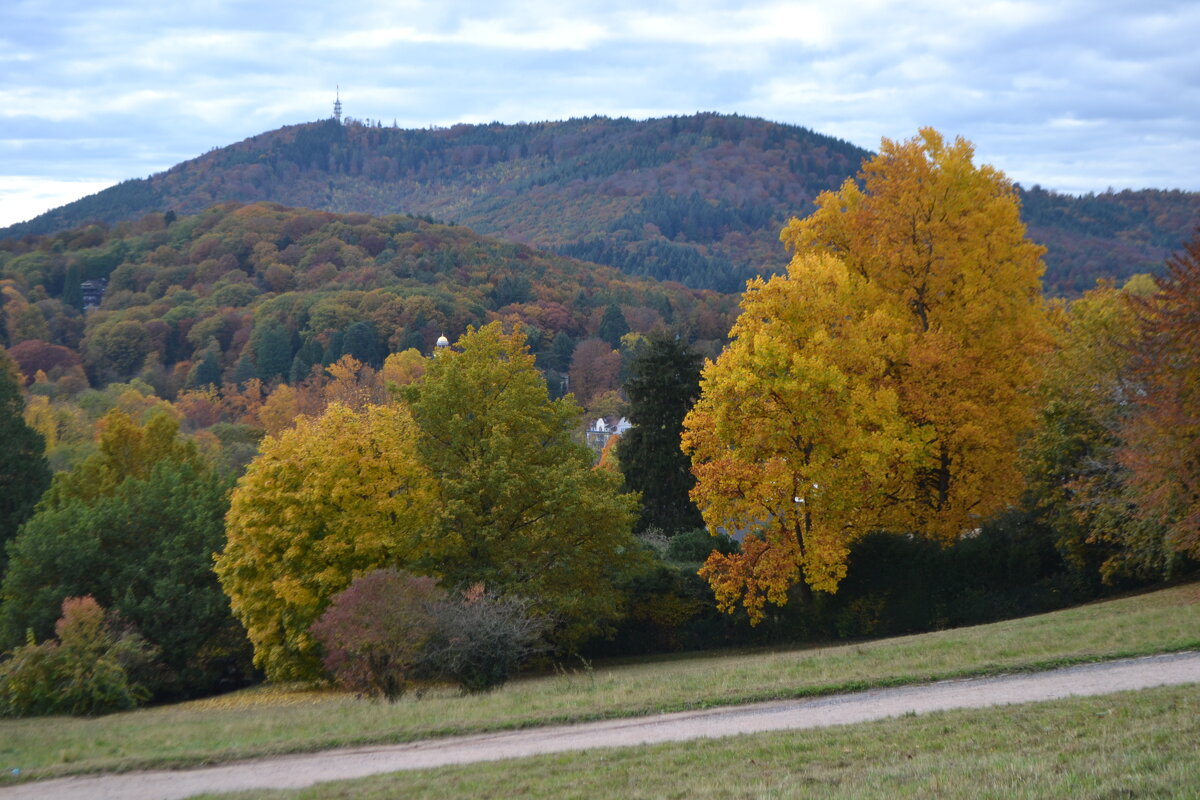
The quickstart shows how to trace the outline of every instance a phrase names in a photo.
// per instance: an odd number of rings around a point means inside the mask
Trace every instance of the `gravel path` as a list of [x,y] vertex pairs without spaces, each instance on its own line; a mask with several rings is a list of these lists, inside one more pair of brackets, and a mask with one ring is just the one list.
[[800,700],[780,701],[700,711],[440,739],[401,745],[364,747],[253,760],[206,768],[59,779],[0,789],[0,800],[51,798],[58,800],[172,800],[202,793],[264,788],[299,788],[317,783],[401,770],[530,756],[564,751],[628,746],[769,731],[842,725],[908,714],[1049,700],[1071,696],[1088,696],[1164,685],[1200,682],[1200,653],[1192,652],[1085,665],[1046,672],[949,681]]

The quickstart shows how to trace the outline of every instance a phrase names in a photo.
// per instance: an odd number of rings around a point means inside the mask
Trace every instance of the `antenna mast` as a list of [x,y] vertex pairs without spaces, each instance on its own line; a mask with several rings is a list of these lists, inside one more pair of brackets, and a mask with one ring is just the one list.
[[342,114],[342,105],[340,101],[340,85],[338,85],[335,96],[334,111],[334,117],[340,125],[341,124]]

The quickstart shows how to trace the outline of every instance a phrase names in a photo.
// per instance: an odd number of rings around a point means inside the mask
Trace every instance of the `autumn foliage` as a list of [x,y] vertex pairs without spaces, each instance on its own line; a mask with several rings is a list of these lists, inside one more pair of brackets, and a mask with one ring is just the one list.
[[1167,261],[1168,274],[1158,281],[1158,291],[1136,305],[1141,334],[1133,368],[1141,390],[1134,398],[1139,413],[1131,419],[1126,430],[1127,445],[1121,460],[1130,470],[1141,514],[1165,522],[1167,548],[1200,561],[1200,232],[1183,251]]
[[1017,454],[1018,436],[1033,423],[1037,354],[1048,345],[1040,293],[1041,249],[1026,239],[1013,186],[994,168],[973,166],[971,145],[960,139],[950,145],[930,129],[902,144],[884,140],[881,155],[864,165],[860,184],[848,180],[839,192],[820,195],[814,215],[789,223],[781,236],[794,253],[787,275],[749,283],[730,347],[704,370],[701,398],[685,422],[684,448],[691,454],[698,483],[693,494],[711,530],[745,531],[741,554],[713,555],[702,570],[725,610],[744,605],[754,621],[762,618],[765,601],[783,605],[792,585],[833,592],[845,574],[849,545],[873,529],[908,531],[948,542],[1017,498],[1021,483]]
[[422,539],[433,519],[434,486],[414,450],[415,432],[410,414],[400,406],[369,406],[358,412],[335,402],[319,418],[300,418],[295,426],[263,441],[261,452],[235,487],[227,520],[227,545],[216,561],[216,572],[255,649],[255,662],[273,681],[309,678],[321,675],[319,651],[308,630],[334,595],[347,587],[355,576],[378,568],[408,564],[423,548]]

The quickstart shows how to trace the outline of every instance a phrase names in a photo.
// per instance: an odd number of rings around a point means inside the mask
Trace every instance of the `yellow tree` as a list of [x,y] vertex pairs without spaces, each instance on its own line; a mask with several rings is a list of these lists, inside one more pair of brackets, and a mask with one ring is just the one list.
[[784,603],[791,585],[835,592],[853,539],[873,529],[908,531],[949,541],[1015,499],[1021,486],[1016,454],[1019,435],[1032,424],[1037,358],[1048,342],[1040,285],[1042,249],[1025,239],[1015,191],[999,171],[972,165],[972,146],[960,139],[948,146],[934,130],[923,130],[918,138],[901,144],[884,140],[881,152],[837,192],[822,193],[810,218],[790,221],[781,238],[795,252],[787,276],[750,283],[729,349],[705,369],[701,398],[685,424],[684,447],[691,454],[698,483],[693,494],[709,526],[747,530],[741,554],[712,556],[703,570],[725,610],[744,604],[754,621],[761,618],[764,602]]
[[321,675],[319,658],[309,629],[334,595],[348,586],[354,577],[378,568],[408,564],[414,558],[422,534],[431,521],[433,487],[413,448],[417,436],[410,414],[400,406],[368,406],[360,412],[333,402],[319,418],[301,417],[295,426],[263,440],[260,452],[234,490],[227,520],[227,545],[216,561],[216,572],[238,618],[245,626],[255,651],[255,661],[273,681],[308,678]]
[[414,347],[406,350],[388,355],[380,372],[380,376],[385,386],[407,386],[420,380],[424,374],[427,360]]
[[844,258],[849,268],[877,288],[890,313],[903,320],[912,337],[893,369],[900,388],[902,413],[920,429],[926,449],[915,478],[893,499],[905,508],[905,528],[948,541],[1010,503],[1022,488],[1017,458],[1018,437],[1034,422],[1038,357],[1050,345],[1041,285],[1043,248],[1026,238],[1017,195],[1010,181],[996,168],[973,165],[973,145],[961,138],[949,144],[933,129],[923,129],[917,138],[904,142],[883,141],[880,154],[863,166],[858,183],[849,179],[837,193],[822,193],[812,216],[788,223],[781,239],[798,254],[824,251]]
[[822,254],[800,254],[791,262],[787,275],[751,282],[742,301],[742,312],[731,332],[732,344],[703,371],[700,400],[684,420],[683,448],[692,457],[697,483],[692,495],[711,530],[745,531],[741,552],[725,556],[715,551],[700,572],[712,585],[721,609],[731,611],[743,603],[754,622],[762,618],[765,601],[783,604],[792,585],[833,592],[844,574],[849,545],[856,537],[883,523],[899,476],[909,474],[919,443],[912,426],[901,416],[899,390],[892,373],[910,338],[900,321],[888,313],[875,286],[850,270],[841,259]]
[[42,506],[52,509],[59,508],[72,500],[90,501],[112,494],[119,485],[128,478],[147,479],[159,462],[170,461],[200,466],[202,460],[194,442],[178,437],[179,425],[175,418],[164,412],[155,412],[144,425],[139,425],[123,410],[113,409],[98,422],[97,449],[72,471],[57,474],[42,501]]

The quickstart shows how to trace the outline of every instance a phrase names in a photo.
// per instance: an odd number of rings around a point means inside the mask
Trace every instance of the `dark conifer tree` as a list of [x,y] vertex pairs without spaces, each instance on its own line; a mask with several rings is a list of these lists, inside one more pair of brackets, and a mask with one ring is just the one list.
[[617,457],[628,488],[642,493],[643,510],[638,523],[639,531],[652,526],[671,534],[702,527],[703,520],[688,494],[694,484],[689,460],[680,448],[683,419],[699,394],[701,356],[669,333],[657,332],[651,335],[649,345],[632,361],[631,376],[624,387],[629,400],[628,419],[634,426],[617,442]]
[[26,424],[23,417],[24,403],[19,390],[19,374],[15,364],[5,351],[0,348],[0,575],[5,565],[5,544],[14,537],[18,528],[32,513],[35,505],[50,483],[51,473],[44,451],[44,441],[41,435]]
[[252,335],[250,344],[253,348],[259,376],[265,383],[286,376],[289,372],[293,358],[291,334],[282,324],[272,319],[259,324]]
[[198,388],[209,385],[220,387],[221,383],[221,367],[218,348],[215,344],[205,350],[199,361],[194,366],[189,376],[188,383],[191,388]]
[[630,329],[622,311],[618,305],[611,303],[606,308],[598,330],[598,337],[607,343],[615,350],[619,349],[621,345],[621,339]]
[[560,373],[565,372],[569,369],[576,343],[569,334],[559,330],[551,342],[549,364],[550,368]]
[[370,322],[360,321],[349,326],[345,331],[344,344],[345,354],[349,355],[367,365],[377,369],[381,366],[386,355],[386,349],[380,341],[374,326]]
[[247,352],[243,352],[236,363],[234,368],[234,372],[232,378],[233,382],[239,386],[243,386],[252,379],[260,377],[258,371],[253,361]]
[[79,267],[74,264],[67,268],[64,280],[62,295],[61,299],[64,304],[82,312],[83,306],[83,295],[81,285],[81,275]]

